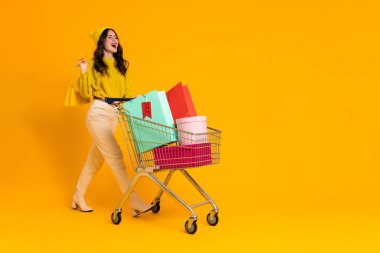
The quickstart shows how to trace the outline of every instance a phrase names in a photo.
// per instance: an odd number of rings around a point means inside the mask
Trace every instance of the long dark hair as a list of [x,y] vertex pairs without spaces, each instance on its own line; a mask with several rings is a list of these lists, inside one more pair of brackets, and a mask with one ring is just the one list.
[[[93,64],[94,69],[102,75],[106,74],[109,75],[108,71],[108,67],[106,63],[103,61],[104,53],[104,43],[107,37],[108,31],[112,30],[118,38],[117,34],[116,33],[113,29],[109,28],[106,28],[101,34],[97,43],[97,47],[95,51],[94,52],[94,66]],[[124,59],[123,56],[123,50],[121,44],[119,43],[118,45],[117,52],[113,54],[115,61],[115,65],[116,67],[124,77],[126,73],[129,65],[129,62]]]

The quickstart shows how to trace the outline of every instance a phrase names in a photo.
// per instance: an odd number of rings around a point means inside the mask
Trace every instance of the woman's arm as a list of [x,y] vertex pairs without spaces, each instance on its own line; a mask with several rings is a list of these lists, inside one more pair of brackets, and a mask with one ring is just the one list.
[[126,74],[125,81],[125,88],[123,98],[134,98],[135,96],[133,90],[132,84],[129,76],[127,75],[129,74]]
[[93,95],[93,86],[95,86],[95,81],[94,72],[92,67],[93,65],[92,61],[88,62],[81,58],[78,63],[79,68],[80,66],[81,73],[80,71],[80,76],[77,81],[77,84],[78,90],[80,94],[83,98],[91,98]]

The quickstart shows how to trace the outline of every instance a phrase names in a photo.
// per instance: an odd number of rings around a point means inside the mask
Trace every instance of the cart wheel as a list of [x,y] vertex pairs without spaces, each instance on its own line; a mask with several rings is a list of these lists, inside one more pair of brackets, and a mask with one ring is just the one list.
[[117,225],[121,222],[122,218],[121,217],[121,212],[117,212],[116,215],[114,211],[111,215],[111,219],[114,224]]
[[213,218],[209,218],[211,217],[211,213],[210,212],[207,216],[207,221],[209,225],[213,226],[217,225],[219,220],[218,215],[218,213],[215,214]]
[[158,202],[152,207],[151,211],[154,213],[158,213],[160,210],[160,202]]
[[186,233],[193,234],[197,231],[197,226],[196,221],[193,222],[190,228],[188,226],[189,221],[186,221],[185,226],[185,230],[188,232]]

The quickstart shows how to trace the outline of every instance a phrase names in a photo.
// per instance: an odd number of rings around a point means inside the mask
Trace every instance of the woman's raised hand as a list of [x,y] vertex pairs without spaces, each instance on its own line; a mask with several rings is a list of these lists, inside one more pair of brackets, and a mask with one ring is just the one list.
[[78,67],[80,67],[81,71],[83,74],[86,73],[87,69],[88,63],[84,58],[80,58],[77,64]]

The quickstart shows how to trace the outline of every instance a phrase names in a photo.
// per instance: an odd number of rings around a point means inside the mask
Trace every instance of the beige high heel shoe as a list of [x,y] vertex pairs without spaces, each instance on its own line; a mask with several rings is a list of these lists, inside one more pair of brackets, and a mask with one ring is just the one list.
[[72,202],[72,207],[73,209],[77,209],[81,211],[82,212],[92,212],[93,210],[92,208],[87,205],[85,201],[83,196],[79,196],[78,194],[74,194]]
[[143,211],[135,210],[137,209],[132,209],[132,216],[135,218],[142,214],[147,212],[153,209],[154,206],[150,206],[149,208]]
[[139,197],[135,191],[132,191],[129,197],[130,205],[131,211],[132,209],[132,215],[133,217],[137,217],[141,214],[145,213],[151,210],[155,206],[147,204]]

